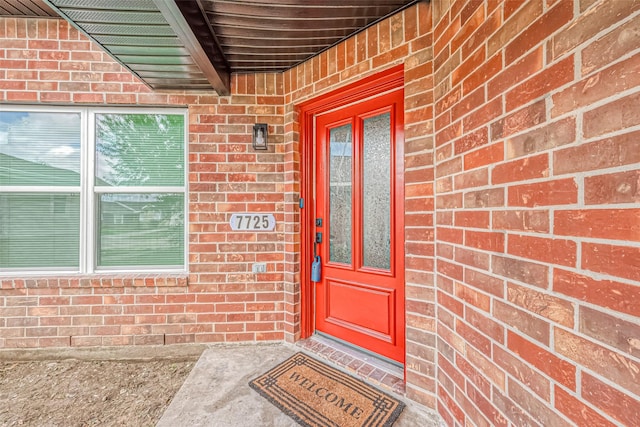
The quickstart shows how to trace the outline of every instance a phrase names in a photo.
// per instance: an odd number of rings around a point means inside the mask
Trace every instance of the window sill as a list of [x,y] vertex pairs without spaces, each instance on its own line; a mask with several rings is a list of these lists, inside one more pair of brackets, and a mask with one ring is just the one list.
[[116,288],[139,287],[188,287],[188,273],[102,273],[89,275],[75,274],[68,274],[57,276],[54,274],[26,278],[20,277],[0,277],[1,289],[50,288]]

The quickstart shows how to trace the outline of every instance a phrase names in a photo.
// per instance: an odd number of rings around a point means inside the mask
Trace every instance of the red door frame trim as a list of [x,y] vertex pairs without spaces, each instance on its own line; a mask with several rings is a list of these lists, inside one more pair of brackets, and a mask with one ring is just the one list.
[[315,115],[368,98],[377,94],[404,86],[404,65],[399,65],[323,95],[298,105],[301,128],[301,196],[305,201],[304,207],[301,211],[301,253],[300,262],[301,300],[300,319],[301,325],[300,338],[307,338],[314,333],[313,289],[310,279],[310,269],[312,254],[311,230],[314,230],[315,208],[313,197],[313,185],[314,155],[313,151],[314,131],[313,120]]

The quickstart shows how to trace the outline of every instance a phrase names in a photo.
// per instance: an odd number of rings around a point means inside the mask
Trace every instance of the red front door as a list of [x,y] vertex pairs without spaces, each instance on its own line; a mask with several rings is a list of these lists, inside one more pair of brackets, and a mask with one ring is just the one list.
[[321,235],[316,246],[316,253],[320,255],[322,266],[322,280],[316,284],[315,326],[316,330],[400,362],[404,362],[405,326],[404,322],[403,185],[403,91],[397,90],[316,116],[315,189],[316,193],[314,237]]

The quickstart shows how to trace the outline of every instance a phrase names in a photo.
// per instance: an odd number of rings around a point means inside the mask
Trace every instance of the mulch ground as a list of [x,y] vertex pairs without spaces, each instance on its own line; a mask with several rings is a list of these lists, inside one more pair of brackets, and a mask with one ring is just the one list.
[[154,426],[158,421],[195,364],[197,357],[192,360],[133,360],[46,360],[22,361],[0,360],[0,425],[7,426]]

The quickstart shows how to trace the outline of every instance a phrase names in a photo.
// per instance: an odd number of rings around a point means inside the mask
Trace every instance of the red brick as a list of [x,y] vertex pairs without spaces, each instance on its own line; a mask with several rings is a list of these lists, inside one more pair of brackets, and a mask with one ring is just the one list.
[[[538,17],[542,14],[542,1],[513,0],[508,2],[503,2],[504,16],[505,22],[495,34],[489,38],[487,46],[490,55],[501,49],[511,40],[512,40],[527,27]],[[521,7],[524,2],[524,6]]]
[[494,346],[493,361],[508,374],[517,379],[539,396],[548,401],[550,397],[550,382],[547,378],[518,358],[499,346]]
[[581,375],[582,380],[581,384],[582,396],[594,406],[599,408],[607,414],[625,425],[631,426],[635,425],[640,417],[640,400],[622,392],[600,381],[586,372]]
[[465,95],[471,92],[488,81],[494,76],[499,73],[502,68],[502,55],[496,54],[475,70],[476,71],[463,81],[463,92]]
[[[464,424],[465,414],[452,397],[443,389],[439,389],[438,398],[439,396],[439,404],[441,403],[448,412],[450,412],[453,418],[451,421],[450,425],[453,425],[453,421],[455,420],[457,424]],[[452,368],[451,371],[455,371]],[[445,412],[440,410],[439,412]]]
[[[640,25],[637,19],[633,19],[622,25],[614,28],[609,33],[593,42],[583,49],[581,54],[582,60],[582,76],[586,75],[607,65],[617,60],[632,51],[637,46],[635,34],[640,30]],[[610,5],[615,8],[621,6],[625,2],[619,2],[620,4]],[[601,5],[607,7],[605,2]],[[628,5],[632,5],[629,1]]]
[[472,191],[464,193],[464,208],[497,207],[504,206],[504,189],[500,188],[492,188],[485,190]]
[[[632,15],[636,10],[640,9],[640,5],[636,2],[620,1],[606,2],[599,2],[599,3],[587,13],[583,13],[574,20],[571,25],[553,37],[553,57],[555,58],[573,49],[585,41],[591,38],[601,31],[619,22],[621,18]],[[601,52],[607,52],[607,45],[601,46]]]
[[546,402],[542,402],[535,396],[530,393],[517,382],[509,379],[508,387],[509,395],[514,401],[521,405],[523,409],[543,426],[548,426],[571,427],[572,425],[563,417],[559,415],[550,408]]
[[640,54],[636,53],[635,55],[627,59],[617,63],[589,77],[582,80],[552,96],[553,105],[552,116],[555,117],[577,109],[594,103],[600,100],[614,95],[623,91],[631,89],[640,85],[640,73],[630,73],[628,70],[640,69]]
[[508,301],[519,306],[528,311],[539,315],[548,319],[555,323],[571,328],[574,326],[574,309],[572,303],[554,296],[543,293],[531,288],[508,283],[507,288],[507,297]]
[[528,106],[516,111],[497,121],[491,124],[491,140],[496,141],[503,138],[523,131],[533,127],[545,121],[546,111],[544,101],[539,101],[536,103]]
[[492,215],[492,228],[494,229],[515,230],[533,232],[540,232],[545,233],[549,231],[549,211],[531,210],[509,210],[507,211],[494,211]]
[[499,301],[495,301],[493,307],[493,314],[495,318],[536,340],[549,347],[550,327],[549,322],[535,317],[513,306],[503,303]]
[[438,99],[435,104],[435,115],[438,116],[444,112],[451,109],[453,105],[454,105],[461,99],[462,95],[461,88],[457,87],[451,90]]
[[591,427],[595,425],[605,427],[609,426],[613,427],[614,425],[602,416],[594,409],[572,395],[566,392],[563,388],[556,386],[554,389],[555,401],[554,399],[555,408],[576,423],[577,426],[582,427]]
[[[450,76],[451,82],[451,86],[454,87],[469,76],[472,76],[474,71],[486,61],[485,53],[484,49],[478,49],[472,54],[468,57],[455,69],[451,72]],[[452,51],[455,53],[456,49],[452,47]],[[465,91],[465,94],[469,93],[471,91]]]
[[454,144],[454,153],[457,155],[468,151],[475,148],[479,147],[488,143],[488,130],[485,126],[473,132],[467,133],[460,138],[457,139]]
[[573,204],[577,203],[577,186],[573,178],[567,178],[558,180],[512,186],[508,188],[508,202],[509,206],[518,206],[529,207]]
[[632,315],[637,315],[640,311],[640,288],[636,286],[626,284],[609,280],[598,280],[579,274],[559,269],[554,269],[553,286],[553,291],[593,304]]
[[532,343],[526,339],[508,330],[508,348],[517,354],[524,360],[530,363],[542,372],[548,375],[559,383],[572,390],[576,390],[576,367],[570,363],[564,360],[559,358],[549,351]]
[[599,136],[603,134],[628,128],[640,124],[640,92],[639,92],[599,107],[584,113],[583,126],[584,137],[589,138]]
[[440,163],[436,165],[436,169],[435,171],[436,177],[440,177],[448,175],[454,174],[462,170],[462,160],[459,156],[450,160]]
[[455,287],[455,293],[456,297],[488,313],[490,309],[491,300],[488,296],[473,289],[464,285],[457,283]]
[[469,344],[478,350],[486,356],[489,356],[491,353],[491,340],[474,328],[470,326],[465,322],[459,319],[456,319],[456,324],[455,328],[457,333]]
[[504,146],[502,142],[501,142],[476,150],[464,155],[464,170],[468,170],[488,165],[502,161],[504,158]]
[[548,274],[548,267],[543,265],[521,260],[506,257],[496,256],[492,256],[492,269],[495,274],[542,288],[546,289],[549,285]]
[[511,111],[535,99],[547,94],[573,80],[574,72],[574,60],[573,55],[551,66],[549,66],[513,89],[506,93],[505,97],[506,101],[506,111]]
[[461,247],[456,247],[454,257],[456,262],[469,266],[474,267],[485,270],[489,270],[490,258],[489,254]]
[[510,65],[498,74],[488,83],[487,87],[488,99],[492,99],[503,94],[510,88],[521,82],[525,81],[528,77],[536,73],[542,69],[543,63],[543,48],[541,46],[529,54],[518,61]]
[[[473,387],[469,387],[466,394],[476,407],[490,420],[491,426],[502,427],[508,427],[508,420],[503,416],[495,406],[475,389]],[[475,418],[473,422],[477,422]],[[478,425],[482,425],[479,422]]]
[[498,232],[484,232],[465,230],[465,244],[472,247],[493,252],[504,252],[504,233]]
[[455,212],[454,217],[454,225],[457,227],[488,228],[490,219],[488,211],[472,211],[466,210],[464,211]]
[[436,28],[434,32],[435,37],[436,37],[434,45],[434,52],[436,55],[440,53],[444,47],[448,45],[452,38],[459,32],[461,24],[459,17],[455,17],[450,23],[444,21],[440,23],[447,27]]
[[626,354],[640,358],[640,329],[637,323],[627,321],[603,312],[586,307],[580,307],[579,316],[579,328],[580,332],[595,339],[618,349]]
[[575,242],[569,240],[555,239],[517,235],[509,235],[508,240],[508,252],[511,254],[548,263],[569,266],[575,266],[577,254],[576,256],[577,247]]
[[9,101],[37,101],[38,97],[38,93],[36,92],[11,91],[7,91],[6,98]]
[[456,121],[463,116],[481,106],[485,101],[484,88],[479,88],[474,91],[463,98],[452,108],[451,113],[451,120]]
[[[468,323],[487,337],[494,341],[495,343],[504,344],[505,329],[503,325],[496,320],[494,316],[490,316],[488,312],[486,314],[473,309],[471,306],[465,306],[465,319]],[[488,356],[491,353],[484,353]]]
[[583,269],[604,273],[637,281],[640,280],[640,248],[590,243],[582,243],[582,261],[581,265]]
[[498,410],[502,411],[513,424],[517,426],[532,426],[538,423],[529,417],[520,407],[520,406],[501,393],[494,389],[492,400]]
[[[467,360],[485,375],[487,379],[489,379],[494,386],[504,390],[505,386],[505,372],[492,360],[486,357],[481,353],[471,348],[466,348],[466,356]],[[494,349],[498,347],[495,345]]]
[[612,239],[631,241],[640,241],[640,209],[598,209],[596,210],[559,210],[554,212],[554,233],[558,235],[589,237],[593,238]]
[[600,204],[633,203],[640,203],[640,170],[629,171],[588,177],[585,177],[584,184],[584,194],[585,204],[589,205]]
[[554,153],[554,174],[561,174],[579,172],[620,166],[640,162],[640,131],[636,131],[609,138],[600,140],[594,142],[560,150]]
[[509,159],[530,155],[537,152],[543,151],[570,143],[575,140],[576,130],[574,117],[570,117],[551,123],[545,123],[542,127],[534,129],[523,134],[506,139],[506,158]]
[[509,182],[520,181],[546,177],[549,175],[549,162],[547,153],[542,155],[527,157],[523,159],[513,161],[496,165],[493,169],[491,174],[492,184],[501,184]]
[[[485,376],[479,371],[473,365],[463,358],[459,357],[460,358],[456,358],[456,364],[462,373],[470,380],[472,384],[476,387],[486,396],[490,396],[491,390],[491,384]],[[465,408],[467,411],[471,408]]]
[[466,268],[464,273],[465,275],[465,280],[466,284],[473,287],[493,295],[501,298],[504,297],[504,282],[503,280],[472,269]]
[[555,349],[559,354],[564,356],[610,380],[614,383],[636,394],[640,391],[640,363],[599,345],[566,331],[559,329],[555,329],[554,338]]
[[549,10],[513,39],[505,48],[505,61],[507,64],[511,63],[544,40],[560,28],[569,22],[573,17],[573,0],[564,0]]
[[467,56],[487,41],[488,37],[495,33],[500,28],[501,22],[501,14],[499,8],[493,12],[486,10],[490,15],[485,21],[475,28],[473,33],[462,46],[462,55]]
[[462,280],[463,276],[463,269],[461,266],[451,263],[446,262],[440,259],[437,264],[437,271],[442,274],[456,280]]

